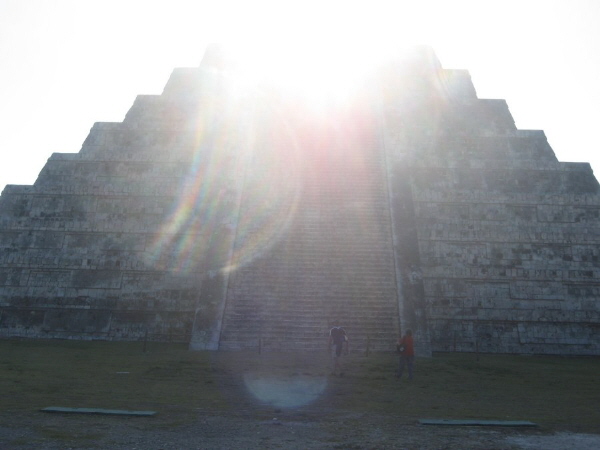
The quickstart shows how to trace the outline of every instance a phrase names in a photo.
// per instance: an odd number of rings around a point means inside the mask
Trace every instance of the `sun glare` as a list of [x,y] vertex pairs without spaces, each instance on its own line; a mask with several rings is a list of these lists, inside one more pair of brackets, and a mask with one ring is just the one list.
[[309,43],[305,42],[291,43],[282,42],[280,43],[223,45],[228,58],[234,65],[235,82],[239,85],[240,90],[256,88],[258,86],[268,86],[292,96],[302,98],[305,103],[318,110],[332,104],[339,104],[348,100],[365,81],[369,72],[383,55],[382,49],[367,51],[364,47],[338,43]]
[[369,74],[375,71],[381,61],[396,57],[404,48],[416,44],[430,45],[435,38],[442,37],[439,25],[442,19],[431,16],[429,8],[401,2],[393,8],[380,8],[376,3],[354,4],[337,1],[330,2],[302,2],[291,7],[269,4],[269,9],[274,14],[266,16],[253,6],[239,12],[244,19],[230,24],[218,39],[228,51],[231,59],[237,62],[238,83],[246,89],[263,83],[300,97],[316,109],[348,100],[365,82]]
[[[338,157],[351,162],[354,169],[364,167],[358,150],[362,139],[369,141],[370,99],[373,78],[381,65],[403,58],[404,49],[411,46],[405,42],[379,40],[377,33],[363,34],[351,40],[347,32],[332,40],[315,31],[311,39],[286,36],[279,40],[240,40],[240,31],[230,39],[207,48],[202,64],[209,74],[206,79],[209,85],[197,129],[197,159],[191,167],[188,182],[182,187],[181,200],[154,246],[151,262],[160,266],[175,261],[179,271],[189,270],[200,255],[209,251],[222,256],[220,271],[231,272],[255,259],[277,243],[298,213],[298,205],[306,186],[306,173],[314,178],[331,177],[331,164]],[[243,180],[244,208],[238,210],[229,206],[239,201],[237,189],[223,189],[223,176],[229,173],[245,174],[231,180],[231,187]],[[205,231],[219,229],[224,221],[235,225],[235,240],[202,238],[213,235]],[[183,229],[199,229],[200,237],[191,242],[181,238]],[[252,384],[259,392],[262,388],[260,384]]]

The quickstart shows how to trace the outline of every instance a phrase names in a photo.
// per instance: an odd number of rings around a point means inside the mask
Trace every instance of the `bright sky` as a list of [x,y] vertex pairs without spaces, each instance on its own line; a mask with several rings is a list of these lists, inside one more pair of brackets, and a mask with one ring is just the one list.
[[600,178],[600,1],[593,0],[403,1],[291,1],[71,0],[0,0],[0,191],[7,184],[32,184],[52,152],[78,152],[94,122],[122,121],[137,94],[160,94],[174,67],[197,67],[208,42],[289,42],[293,47],[308,46],[317,57],[326,42],[342,43],[359,55],[365,48],[384,49],[397,44],[418,43],[432,45],[445,68],[469,69],[479,98],[505,98],[519,129],[543,129],[560,161],[589,161]]

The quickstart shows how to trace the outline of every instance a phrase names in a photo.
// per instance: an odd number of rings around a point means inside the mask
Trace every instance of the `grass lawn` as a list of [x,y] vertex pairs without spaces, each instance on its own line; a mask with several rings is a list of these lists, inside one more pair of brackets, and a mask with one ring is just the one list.
[[534,422],[547,430],[600,433],[600,358],[498,355],[435,354],[433,358],[417,358],[414,381],[397,380],[394,375],[397,360],[394,354],[349,355],[346,360],[346,377],[330,377],[326,350],[321,354],[265,354],[229,352],[190,352],[185,345],[150,343],[144,352],[144,343],[17,340],[0,340],[0,397],[2,406],[1,415],[34,411],[51,406],[158,411],[156,426],[191,422],[200,411],[234,415],[242,409],[270,415],[277,405],[250,393],[246,379],[262,380],[274,389],[289,382],[290,390],[298,390],[294,379],[320,387],[303,407],[315,411],[366,412],[396,416],[405,421],[415,421],[421,418],[507,420],[525,420]]

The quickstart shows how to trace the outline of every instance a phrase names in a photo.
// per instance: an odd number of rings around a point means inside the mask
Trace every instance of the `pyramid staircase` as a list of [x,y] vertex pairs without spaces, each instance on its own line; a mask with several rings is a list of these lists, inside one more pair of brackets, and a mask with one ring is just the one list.
[[[286,210],[285,219],[270,241],[255,251],[254,257],[233,270],[229,279],[219,349],[302,350],[322,350],[326,348],[328,331],[333,321],[339,320],[348,333],[352,348],[356,350],[388,350],[393,348],[398,332],[398,297],[396,283],[384,153],[372,123],[374,116],[365,116],[360,122],[364,124],[353,130],[312,129],[312,133],[296,130],[295,145],[301,147],[290,158],[271,168],[269,184],[280,198],[271,200]],[[249,231],[243,229],[243,224],[251,222],[259,207],[251,198],[252,182],[247,180],[243,196],[234,254],[242,254],[250,242],[257,242],[264,227]],[[268,166],[268,161],[253,160],[254,168],[248,172],[256,174],[256,166]],[[281,154],[281,149],[273,148],[273,154]],[[268,158],[269,152],[262,151],[263,157]],[[348,123],[347,119],[341,119],[339,123]]]

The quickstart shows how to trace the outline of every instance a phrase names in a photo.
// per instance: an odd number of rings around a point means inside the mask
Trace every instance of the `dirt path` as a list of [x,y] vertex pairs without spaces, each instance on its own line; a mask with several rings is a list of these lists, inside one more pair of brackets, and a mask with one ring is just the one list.
[[390,417],[379,417],[366,414],[361,415],[339,412],[332,414],[307,410],[290,413],[262,410],[219,415],[210,414],[200,411],[193,423],[177,425],[176,412],[170,421],[163,419],[160,423],[148,418],[127,418],[36,413],[4,418],[0,430],[0,449],[144,449],[148,450],[169,449],[485,449],[556,449],[573,448],[588,450],[600,448],[600,436],[567,434],[545,435],[536,430],[495,429],[467,427],[440,427],[422,426]]

